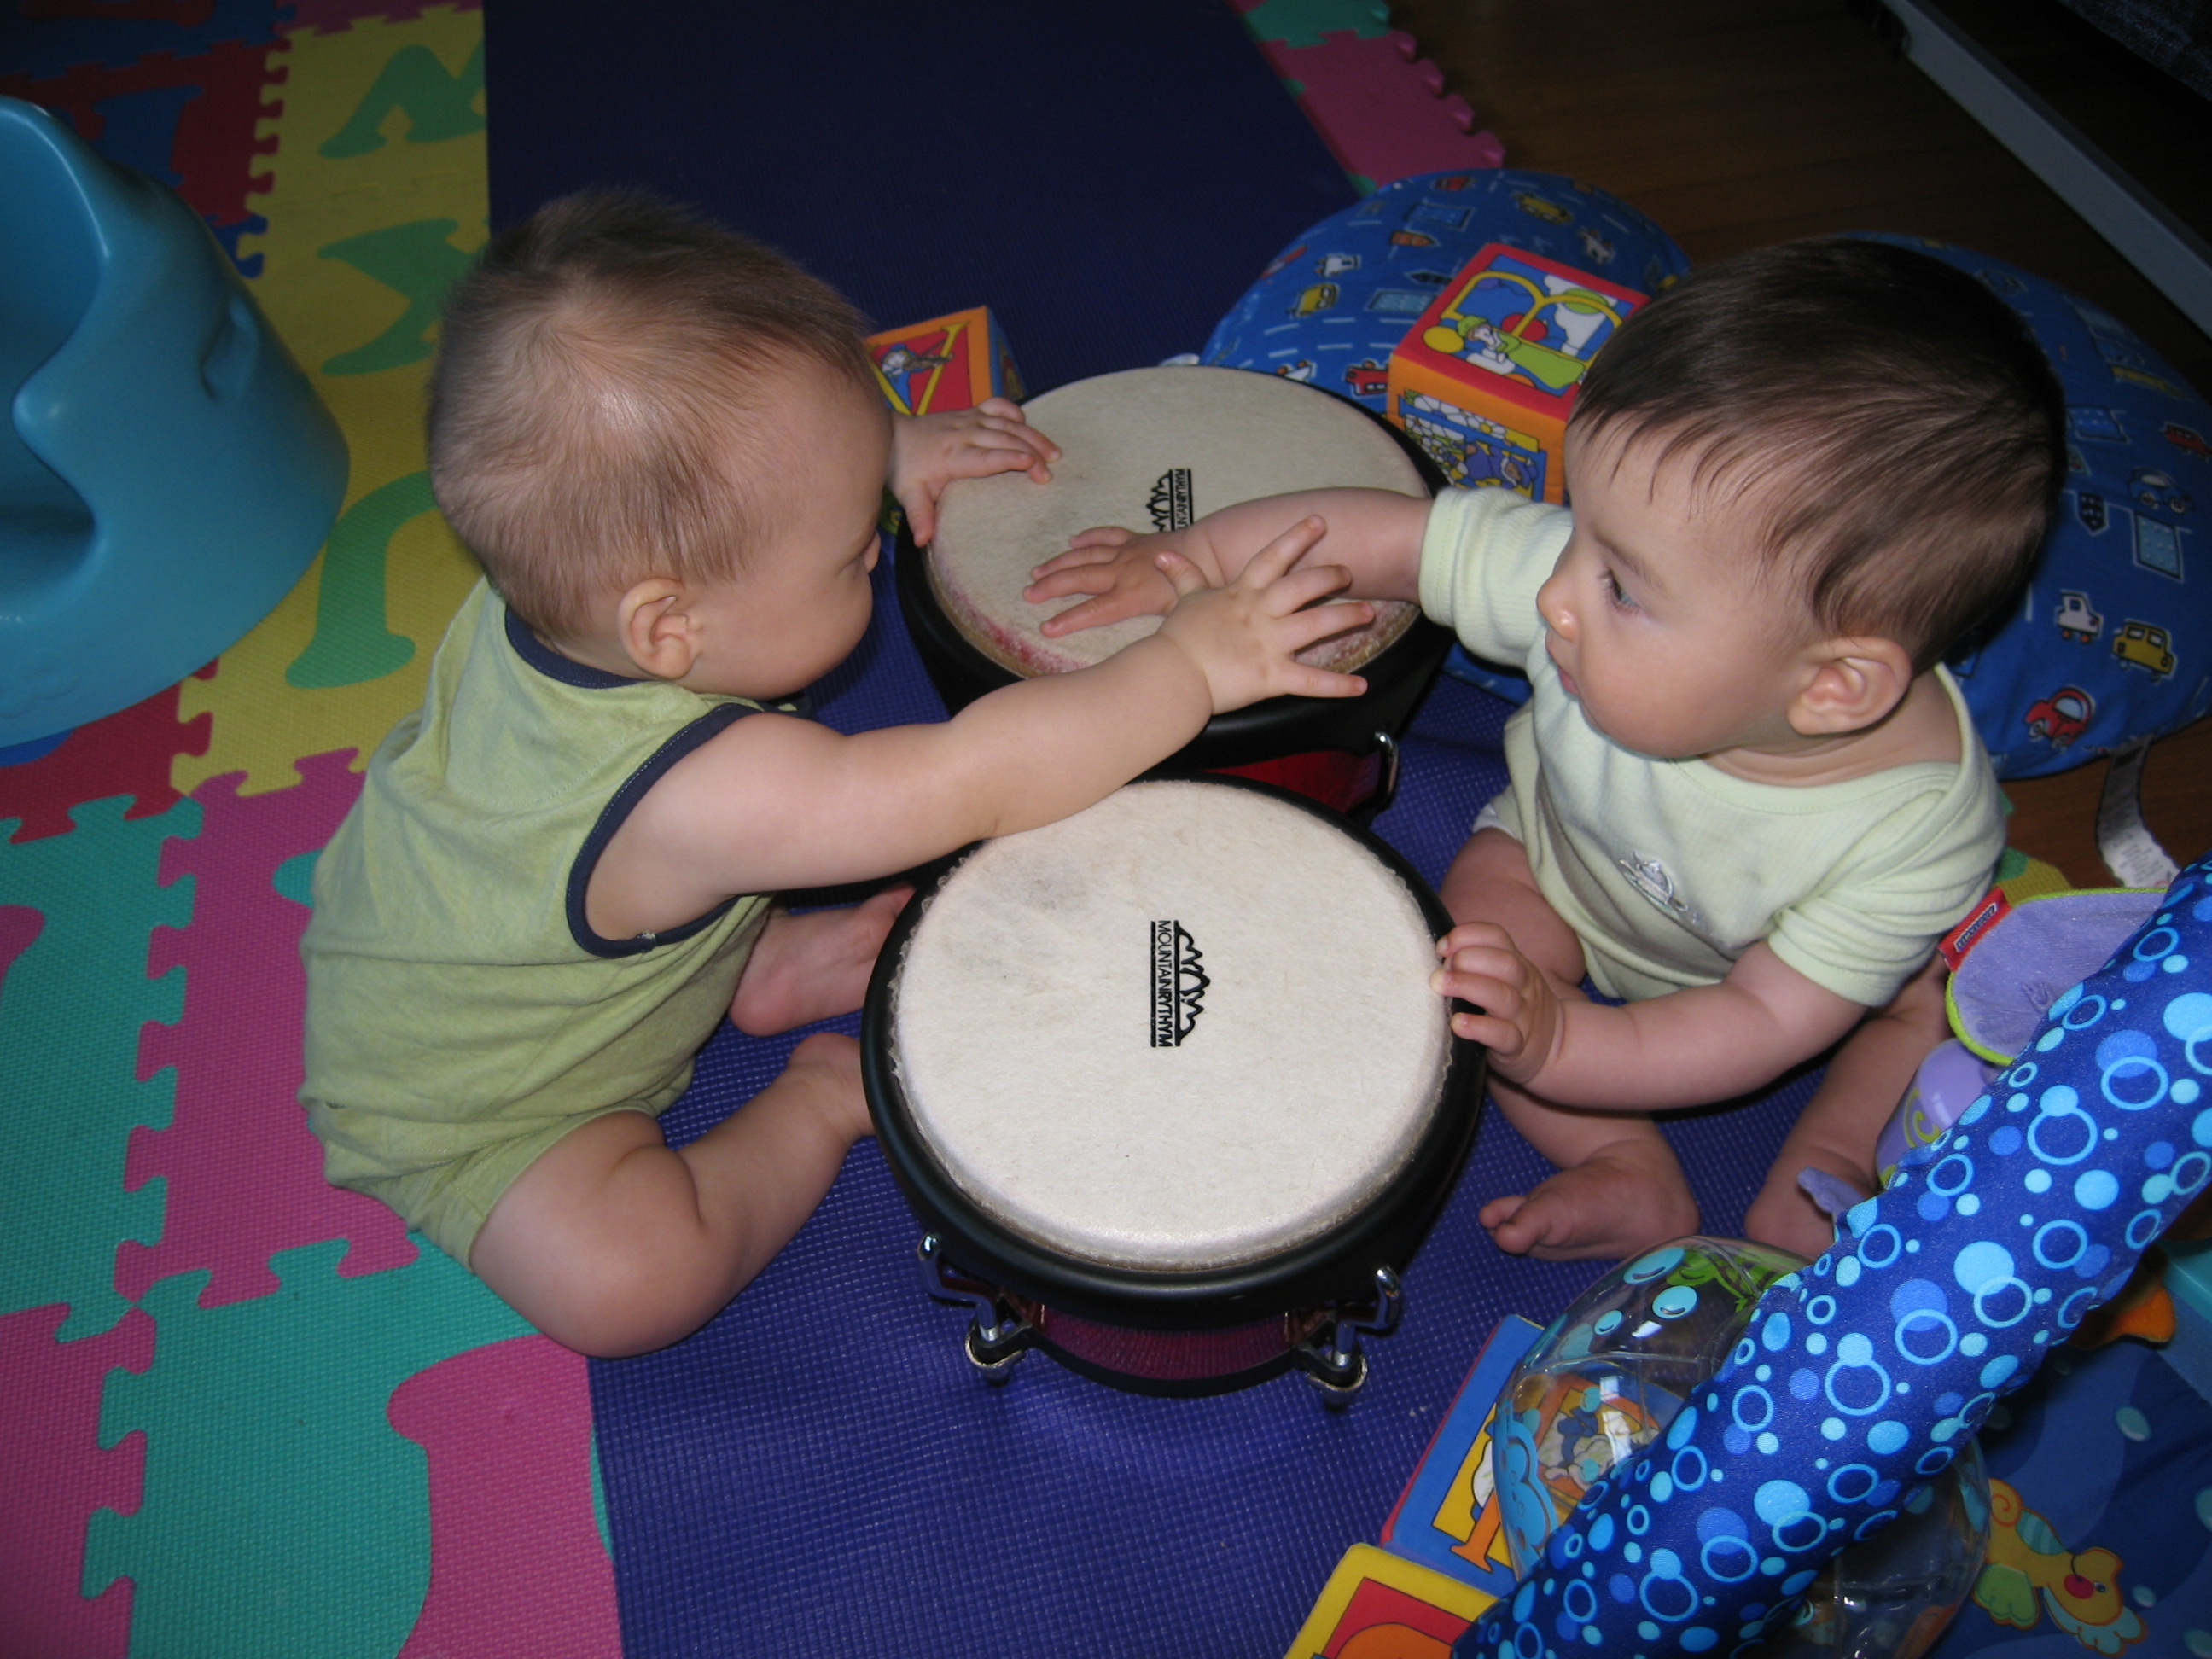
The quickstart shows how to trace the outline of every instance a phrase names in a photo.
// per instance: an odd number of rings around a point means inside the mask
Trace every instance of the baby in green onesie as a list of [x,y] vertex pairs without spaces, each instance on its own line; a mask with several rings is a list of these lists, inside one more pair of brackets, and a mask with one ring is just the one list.
[[1170,560],[1181,600],[1158,631],[1091,669],[994,691],[944,723],[839,735],[785,703],[850,654],[869,623],[881,496],[888,482],[925,543],[949,479],[1020,469],[1042,480],[1059,452],[1003,399],[961,414],[896,421],[884,406],[851,307],[778,255],[659,202],[605,191],[557,201],[500,236],[448,300],[429,412],[430,475],[440,505],[489,574],[453,620],[432,665],[425,702],[379,746],[358,801],[318,864],[307,966],[305,1103],[331,1181],[384,1200],[553,1338],[589,1354],[629,1354],[678,1340],[715,1314],[799,1228],[869,1123],[852,1040],[817,1033],[746,1107],[679,1150],[667,1146],[656,1120],[689,1082],[694,1054],[725,1016],[763,1036],[855,1009],[905,888],[848,909],[788,915],[773,893],[887,878],[975,840],[1043,823],[1085,807],[1183,746],[1214,714],[1278,694],[1356,695],[1361,681],[1298,665],[1297,651],[1372,617],[1366,604],[1320,605],[1349,573],[1299,561],[1313,534],[1281,538],[1224,587]]
[[[1093,596],[1045,626],[1053,634],[1162,606],[1173,598],[1155,563],[1164,539],[1218,581],[1301,514],[1363,597],[1416,599],[1477,654],[1527,669],[1534,694],[1505,731],[1510,787],[1481,811],[1442,894],[1460,925],[1443,944],[1437,988],[1477,1006],[1456,1027],[1490,1046],[1495,1098],[1559,1172],[1529,1193],[1492,1199],[1482,1217],[1502,1249],[1547,1256],[1619,1255],[1697,1228],[1696,1204],[1650,1110],[1723,1101],[1759,1088],[1847,1037],[1750,1210],[1748,1233],[1814,1255],[1831,1229],[1796,1181],[1808,1164],[1871,1191],[1875,1135],[1943,1024],[1932,946],[1985,892],[2002,844],[2001,796],[1961,697],[1942,663],[2015,598],[2041,542],[2063,463],[2062,398],[2039,349],[2014,314],[1969,276],[1923,254],[1887,244],[1821,238],[1708,266],[1635,313],[1591,365],[1566,436],[1569,511],[1496,489],[1448,492],[1431,504],[1370,491],[1316,491],[1230,507],[1167,539],[1102,527],[1039,569],[1032,599]],[[1584,975],[1622,1006],[1593,1001],[1579,988]]]

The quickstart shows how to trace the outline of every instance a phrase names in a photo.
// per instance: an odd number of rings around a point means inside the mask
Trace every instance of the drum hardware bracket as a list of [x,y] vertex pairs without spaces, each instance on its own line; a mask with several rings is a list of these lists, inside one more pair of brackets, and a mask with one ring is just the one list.
[[1394,736],[1388,730],[1378,730],[1376,734],[1378,750],[1382,758],[1382,774],[1377,790],[1370,803],[1364,804],[1370,815],[1386,809],[1395,800],[1399,781],[1401,763],[1401,751]]
[[1035,1343],[1035,1328],[1006,1305],[994,1288],[967,1275],[943,1258],[941,1240],[933,1232],[925,1232],[918,1242],[916,1252],[925,1291],[939,1303],[970,1307],[974,1314],[963,1339],[963,1352],[987,1382],[997,1387],[1009,1380],[1015,1366]]
[[1404,1293],[1401,1280],[1393,1269],[1386,1266],[1376,1269],[1374,1297],[1369,1304],[1339,1306],[1332,1317],[1293,1352],[1293,1360],[1320,1394],[1326,1407],[1339,1411],[1349,1406],[1367,1381],[1369,1367],[1360,1343],[1361,1335],[1387,1336],[1397,1328],[1403,1314]]

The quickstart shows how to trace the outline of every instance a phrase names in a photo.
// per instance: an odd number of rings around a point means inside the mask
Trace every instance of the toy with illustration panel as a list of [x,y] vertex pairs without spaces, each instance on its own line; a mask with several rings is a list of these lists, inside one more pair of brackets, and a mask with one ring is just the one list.
[[1486,1342],[1381,1530],[1380,1541],[1386,1548],[1496,1595],[1510,1594],[1516,1580],[1503,1534],[1502,1510],[1493,1482],[1491,1455],[1495,1416],[1504,1385],[1516,1364],[1540,1334],[1537,1325],[1517,1316],[1507,1316]]
[[1020,402],[1026,395],[1010,345],[988,307],[977,307],[869,336],[866,343],[888,402],[899,414],[921,415],[974,408],[994,396]]
[[1591,358],[1647,295],[1547,258],[1495,243],[1485,246],[1439,295],[1389,358],[1387,416],[1416,440],[1455,486],[1509,488],[1538,500],[1559,502],[1565,496],[1562,447],[1576,392]]
[[[1507,1546],[1517,1576],[1525,1580],[1545,1559],[1544,1544],[1590,1492],[1669,1430],[1692,1397],[1727,1366],[1754,1366],[1763,1346],[1752,1330],[1753,1311],[1768,1285],[1806,1265],[1787,1253],[1746,1241],[1685,1237],[1613,1269],[1562,1313],[1516,1367],[1501,1399],[1492,1454]],[[1755,1648],[1763,1659],[1813,1654],[1909,1659],[1927,1650],[1972,1588],[1988,1534],[1989,1495],[1978,1454],[1970,1449],[1905,1504],[1893,1522],[1837,1555],[1812,1583],[1799,1617]],[[1699,1492],[1699,1560],[1705,1571],[1731,1583],[1782,1569],[1782,1559],[1753,1540],[1771,1522],[1778,1549],[1800,1548],[1791,1529],[1827,1528],[1760,1484],[1759,1464],[1715,1468],[1700,1451],[1677,1447],[1673,1464],[1650,1477],[1656,1499]],[[1658,1618],[1678,1619],[1695,1607],[1670,1601],[1695,1593],[1654,1553],[1656,1583],[1589,1585],[1589,1598],[1644,1599]],[[1741,1396],[1724,1446],[1745,1461],[1778,1450],[1771,1410],[1744,1409]]]
[[1279,253],[1216,327],[1198,356],[1205,364],[1243,368],[1298,378],[1384,413],[1389,360],[1409,329],[1485,247],[1494,243],[1550,260],[1638,294],[1656,294],[1688,270],[1688,258],[1657,225],[1607,191],[1560,176],[1514,168],[1427,173],[1403,179],[1314,225]]

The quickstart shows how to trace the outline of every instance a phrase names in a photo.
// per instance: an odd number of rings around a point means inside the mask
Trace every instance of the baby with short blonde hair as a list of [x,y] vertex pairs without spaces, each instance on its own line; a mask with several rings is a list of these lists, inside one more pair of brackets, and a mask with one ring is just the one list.
[[1317,605],[1348,579],[1329,566],[1290,570],[1312,537],[1280,537],[1226,587],[1174,566],[1181,600],[1158,632],[1089,670],[1000,690],[945,722],[840,735],[788,702],[851,654],[869,624],[882,494],[888,484],[925,542],[948,479],[1019,469],[1042,479],[1058,451],[1002,399],[955,416],[894,419],[877,390],[853,311],[832,291],[769,250],[652,198],[602,191],[556,202],[497,238],[449,301],[430,406],[429,452],[436,498],[487,569],[439,647],[422,708],[400,722],[370,761],[362,797],[318,863],[307,963],[305,1104],[331,1182],[375,1195],[473,1270],[542,1331],[587,1354],[627,1355],[677,1340],[714,1315],[803,1224],[869,1124],[853,1041],[817,1033],[751,1103],[682,1148],[669,1147],[656,1121],[690,1082],[693,1055],[724,1018],[763,1036],[854,1010],[906,888],[851,908],[790,915],[775,893],[884,878],[968,843],[1073,813],[1181,749],[1214,714],[1273,695],[1352,696],[1361,682],[1297,664],[1297,651],[1370,617],[1366,605]]

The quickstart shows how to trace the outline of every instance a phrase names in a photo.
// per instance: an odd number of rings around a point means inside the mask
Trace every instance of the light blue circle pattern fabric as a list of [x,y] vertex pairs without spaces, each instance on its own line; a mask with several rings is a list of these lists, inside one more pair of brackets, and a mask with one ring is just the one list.
[[1826,1560],[1848,1543],[1875,1533],[1969,1441],[1998,1398],[2022,1385],[2089,1310],[2118,1292],[2141,1254],[2212,1176],[2212,858],[2183,871],[2159,911],[2096,973],[2057,998],[2033,1042],[1941,1139],[1909,1155],[1888,1189],[1850,1211],[1837,1244],[1817,1261],[1770,1287],[1729,1361],[1641,1456],[1596,1486],[1547,1541],[1540,1565],[1459,1641],[1459,1658],[1747,1653],[1790,1616]]

